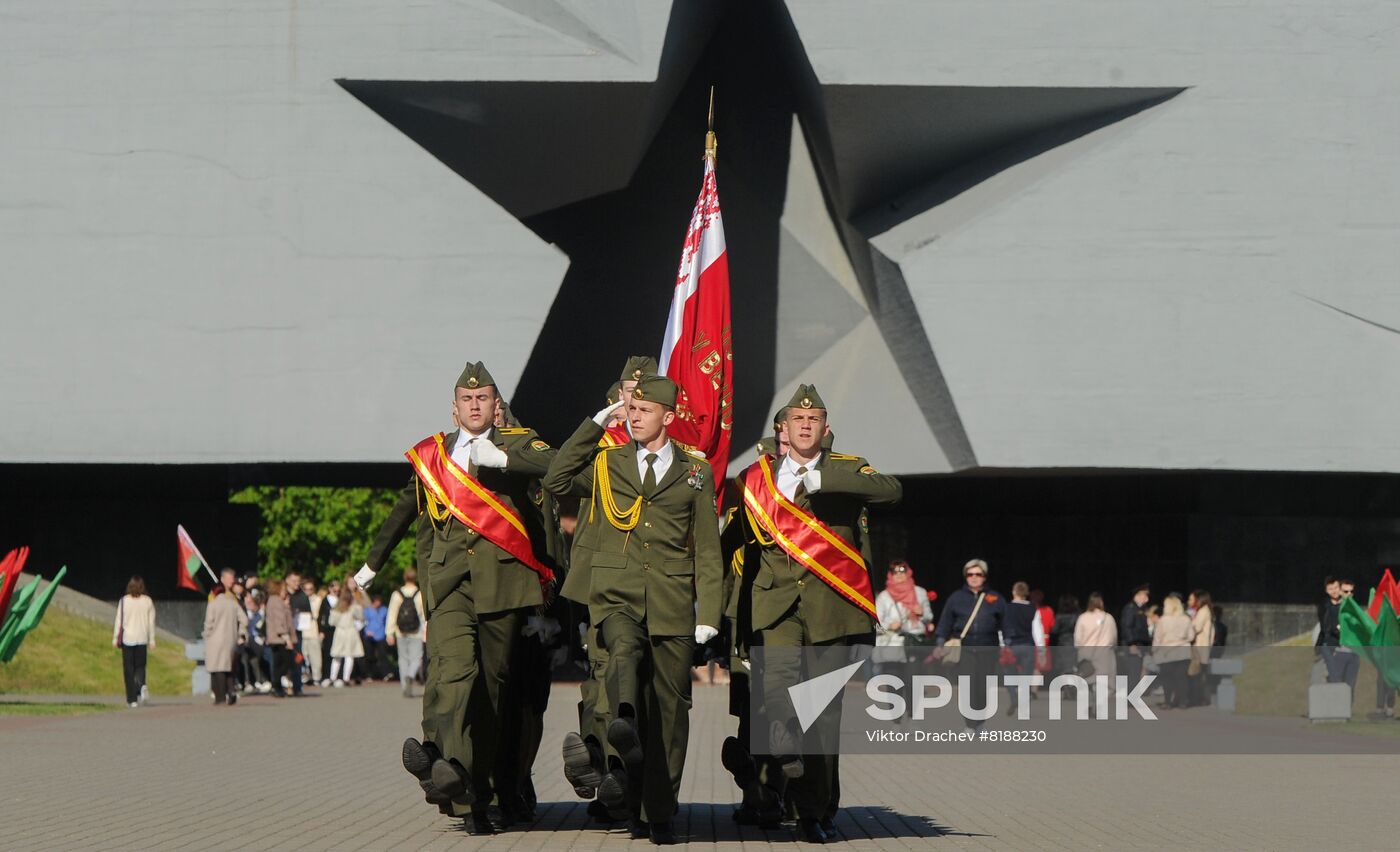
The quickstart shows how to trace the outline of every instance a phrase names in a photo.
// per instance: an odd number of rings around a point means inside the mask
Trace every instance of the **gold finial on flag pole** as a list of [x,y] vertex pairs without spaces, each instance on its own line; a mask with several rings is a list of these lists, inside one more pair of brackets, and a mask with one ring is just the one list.
[[717,137],[714,131],[714,110],[715,88],[712,84],[710,91],[708,121],[705,148],[705,158],[714,160],[717,156]]

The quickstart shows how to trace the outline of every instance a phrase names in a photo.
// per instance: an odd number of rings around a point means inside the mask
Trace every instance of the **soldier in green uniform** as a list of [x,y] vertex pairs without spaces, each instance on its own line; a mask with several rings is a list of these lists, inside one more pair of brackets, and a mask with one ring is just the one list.
[[[494,784],[502,825],[534,821],[537,798],[531,773],[543,737],[544,719],[551,690],[555,655],[562,646],[560,610],[568,608],[555,594],[548,594],[544,605],[529,612],[520,636],[514,641],[502,702],[499,742],[517,746],[498,748]],[[563,536],[559,526],[557,503],[537,479],[531,482],[528,492],[542,519],[545,536],[545,550],[557,574],[567,563]],[[521,427],[506,401],[499,399],[494,424],[498,429]]]
[[[409,527],[418,519],[417,552],[428,614],[429,678],[424,690],[423,741],[406,740],[403,751],[404,767],[417,777],[429,799],[454,816],[470,816],[466,827],[475,834],[495,831],[486,813],[491,794],[494,742],[498,732],[501,697],[513,645],[529,610],[544,601],[540,574],[459,517],[417,469],[385,522],[355,580],[365,588]],[[537,559],[545,558],[546,533],[538,508],[531,499],[531,482],[546,472],[556,453],[529,428],[496,428],[493,424],[498,393],[495,381],[480,362],[468,364],[455,384],[452,413],[460,428],[441,439],[441,449],[456,467],[470,475],[504,508],[517,515]],[[478,513],[481,525],[497,522],[484,510]]]
[[676,384],[666,377],[644,376],[637,385],[627,411],[633,441],[614,448],[599,447],[604,424],[618,406],[610,406],[582,424],[560,451],[544,482],[551,491],[591,498],[593,548],[588,606],[597,626],[599,640],[610,656],[604,676],[611,717],[606,735],[627,769],[629,799],[640,804],[632,824],[633,837],[649,836],[656,845],[676,842],[672,825],[685,759],[691,698],[691,662],[695,646],[716,637],[722,603],[723,571],[710,466],[669,439],[666,428],[675,419]]
[[[596,620],[589,614],[584,640],[589,668],[589,678],[580,685],[579,731],[565,734],[563,745],[563,765],[566,778],[580,797],[590,798],[597,794],[608,770],[609,758],[616,764],[619,759],[607,742],[606,733],[609,711],[604,679],[608,656],[597,639]],[[574,602],[587,614],[591,576],[590,567],[596,534],[595,525],[590,525],[591,500],[584,496],[579,504],[568,573],[560,592],[562,597]],[[656,373],[657,361],[649,356],[630,356],[617,381],[608,391],[607,400],[610,407],[620,402],[624,408],[631,400],[632,392],[642,377]],[[588,807],[589,816],[604,821],[613,821],[621,816],[625,808],[620,785],[614,782],[603,789],[603,795]],[[619,423],[609,423],[604,426],[622,427],[609,429],[600,440],[601,445],[619,444],[626,427],[624,419]],[[625,411],[620,409],[614,418],[625,418]]]
[[[872,616],[765,532],[763,523],[747,504],[740,511],[745,536],[741,593],[749,598],[730,609],[737,612],[746,603],[750,647],[817,648],[806,672],[799,670],[797,657],[774,654],[765,666],[762,685],[754,683],[752,700],[763,700],[770,708],[791,707],[786,688],[844,663],[846,646],[867,643],[874,637]],[[866,511],[867,505],[896,503],[903,491],[897,478],[879,473],[862,458],[823,450],[822,441],[828,434],[826,406],[813,386],[801,385],[787,407],[784,426],[789,443],[788,453],[771,461],[773,485],[787,501],[823,524],[854,552],[868,553]],[[834,805],[839,795],[834,755],[796,755],[796,738],[781,730],[773,733],[775,757],[765,761],[760,773],[762,782],[786,796],[796,808],[800,837],[810,842],[824,842],[834,834]],[[847,561],[847,569],[862,571],[869,590],[867,559]],[[736,490],[742,490],[750,471],[743,472],[736,481]]]

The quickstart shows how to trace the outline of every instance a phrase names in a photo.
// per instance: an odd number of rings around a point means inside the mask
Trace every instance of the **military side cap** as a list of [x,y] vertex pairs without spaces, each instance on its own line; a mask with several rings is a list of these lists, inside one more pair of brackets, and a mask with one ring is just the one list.
[[619,383],[615,383],[610,386],[606,394],[606,400],[609,405],[616,404],[620,398],[620,387]]
[[814,385],[803,384],[799,386],[787,407],[805,409],[826,409],[825,405]]
[[774,414],[772,424],[775,429],[781,427],[785,422],[786,418],[787,408],[785,407],[780,409]]
[[639,381],[644,376],[658,374],[658,363],[655,358],[647,356],[634,356],[629,356],[618,381]]
[[653,375],[645,375],[639,381],[633,392],[633,399],[645,402],[653,402],[674,408],[677,400],[678,390],[676,383],[668,377]]
[[467,364],[456,383],[456,387],[475,389],[479,387],[493,386],[497,383],[481,361]]

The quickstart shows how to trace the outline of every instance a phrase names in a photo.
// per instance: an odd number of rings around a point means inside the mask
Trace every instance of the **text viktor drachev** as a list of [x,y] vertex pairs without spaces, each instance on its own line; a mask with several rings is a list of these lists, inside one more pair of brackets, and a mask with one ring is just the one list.
[[[1049,720],[1064,719],[1065,703],[1071,703],[1075,720],[1131,719],[1130,710],[1143,720],[1154,720],[1158,718],[1141,699],[1155,681],[1155,675],[1145,675],[1130,689],[1127,676],[1096,675],[1088,679],[1075,674],[1058,675],[1047,684],[1042,675],[987,675],[986,706],[971,707],[971,675],[957,675],[957,709],[965,720],[982,721],[995,717],[1003,690],[1014,690],[1016,697],[1017,719],[1030,720],[1031,688],[1046,686]],[[915,721],[924,720],[926,711],[947,707],[953,700],[954,682],[943,675],[913,675],[910,680],[912,708],[901,693],[905,687],[905,679],[893,674],[879,674],[866,682],[866,695],[873,703],[866,707],[867,714],[877,721],[893,721],[909,714]]]

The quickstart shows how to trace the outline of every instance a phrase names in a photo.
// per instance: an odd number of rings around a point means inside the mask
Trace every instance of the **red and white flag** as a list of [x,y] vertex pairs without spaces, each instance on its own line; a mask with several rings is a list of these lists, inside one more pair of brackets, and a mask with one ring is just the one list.
[[717,496],[724,483],[731,442],[733,381],[728,261],[715,173],[715,159],[712,153],[706,156],[702,187],[686,235],[659,360],[659,372],[678,383],[677,418],[668,431],[678,441],[704,453],[713,471]]

